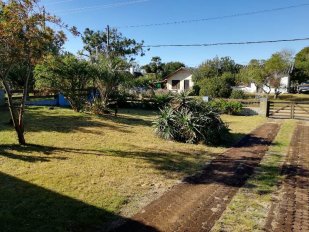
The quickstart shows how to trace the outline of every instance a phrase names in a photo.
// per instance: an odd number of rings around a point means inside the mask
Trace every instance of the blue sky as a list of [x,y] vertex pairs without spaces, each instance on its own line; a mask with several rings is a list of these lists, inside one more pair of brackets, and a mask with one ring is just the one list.
[[[79,0],[42,0],[48,11],[61,17],[65,23],[76,26],[82,33],[86,27],[96,30],[104,30],[108,24],[112,27],[120,27],[120,31],[127,37],[136,39],[138,41],[145,40],[145,45],[162,44],[182,44],[228,42],[266,40],[287,39],[309,37],[309,5],[301,7],[268,13],[202,22],[152,27],[128,28],[122,26],[167,22],[205,18],[249,12],[309,3],[308,0],[206,0]],[[191,67],[197,66],[206,59],[210,59],[216,56],[231,56],[237,63],[246,64],[251,58],[265,59],[275,52],[285,49],[289,49],[296,52],[309,45],[309,41],[271,44],[204,47],[153,48],[143,57],[138,57],[137,61],[141,64],[148,63],[152,56],[160,56],[164,62],[173,61],[180,61]],[[69,36],[65,48],[74,53],[82,49],[81,39]]]

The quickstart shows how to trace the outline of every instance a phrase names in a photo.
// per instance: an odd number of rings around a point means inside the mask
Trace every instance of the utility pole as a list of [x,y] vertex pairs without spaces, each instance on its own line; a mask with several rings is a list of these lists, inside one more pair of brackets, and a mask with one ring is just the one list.
[[109,52],[110,44],[110,28],[108,24],[106,29],[107,31],[107,57],[109,57],[109,54],[110,50]]
[[44,6],[43,8],[43,29],[45,32],[46,28],[46,11]]

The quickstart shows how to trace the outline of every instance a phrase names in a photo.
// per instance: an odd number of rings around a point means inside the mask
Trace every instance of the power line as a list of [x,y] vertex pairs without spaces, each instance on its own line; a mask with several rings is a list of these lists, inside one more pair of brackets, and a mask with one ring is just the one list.
[[237,13],[229,15],[219,16],[206,18],[196,19],[183,20],[179,21],[165,22],[160,23],[142,24],[136,25],[120,26],[117,28],[132,28],[145,27],[162,26],[180,24],[184,24],[200,22],[217,20],[224,19],[239,17],[246,16],[254,15],[279,11],[290,9],[303,7],[308,6],[309,6],[309,3],[303,3],[305,4],[292,5],[284,7],[268,9],[261,10],[242,13]]
[[134,4],[143,3],[151,1],[152,0],[132,0],[134,1],[130,1],[118,2],[109,4],[99,5],[84,7],[70,9],[57,11],[54,13],[66,13],[61,15],[65,15],[77,13],[81,13],[85,11],[94,10],[104,9],[109,8],[113,8],[125,6]]
[[148,45],[142,46],[145,48],[150,48],[169,47],[204,47],[217,46],[236,45],[241,45],[260,44],[275,43],[286,42],[290,42],[305,41],[309,40],[309,37],[305,38],[288,39],[270,40],[255,41],[237,42],[224,42],[214,43],[196,44],[174,44],[152,45]]
[[53,5],[65,3],[74,1],[72,0],[59,0],[61,1],[57,1],[45,3],[43,2],[44,5]]

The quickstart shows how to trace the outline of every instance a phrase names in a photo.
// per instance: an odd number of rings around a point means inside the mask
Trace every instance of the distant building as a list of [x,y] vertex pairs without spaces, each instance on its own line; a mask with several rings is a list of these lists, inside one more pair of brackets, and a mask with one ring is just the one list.
[[130,74],[134,76],[135,77],[139,77],[143,76],[143,74],[141,70],[135,70],[135,68],[134,67],[130,67],[129,70]]
[[[245,91],[243,92],[248,93],[257,93],[258,90],[256,85],[253,83],[250,84],[246,86],[245,85],[241,85],[233,87],[233,89]],[[281,78],[279,91],[282,93],[288,93],[290,88],[290,77],[288,76]],[[275,89],[274,88],[270,88],[267,86],[263,86],[263,90],[268,93],[275,93]]]
[[166,85],[166,89],[173,92],[180,92],[188,90],[193,88],[194,84],[192,80],[193,73],[189,69],[182,67],[173,73],[165,77]]

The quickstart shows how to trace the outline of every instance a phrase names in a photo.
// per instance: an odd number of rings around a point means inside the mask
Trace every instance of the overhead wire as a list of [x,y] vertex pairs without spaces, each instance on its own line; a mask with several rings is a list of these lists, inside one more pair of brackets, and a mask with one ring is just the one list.
[[85,11],[101,9],[111,8],[115,8],[134,4],[143,3],[151,1],[152,0],[134,0],[132,1],[127,1],[112,3],[108,4],[98,5],[83,7],[69,9],[56,11],[55,13],[65,13],[61,15],[65,15],[77,13],[81,13]]
[[66,3],[74,1],[75,0],[62,0],[58,1],[44,3],[43,1],[43,5],[54,5],[59,4]]
[[246,12],[242,13],[238,13],[227,15],[211,17],[206,18],[194,19],[182,20],[178,21],[164,22],[159,23],[141,24],[133,25],[121,26],[116,27],[118,28],[131,28],[150,27],[165,26],[169,25],[182,24],[195,23],[209,21],[224,19],[240,17],[245,16],[256,15],[265,13],[269,13],[273,12],[286,10],[290,9],[303,7],[308,6],[309,6],[309,3],[305,3],[301,4],[293,5],[288,6],[261,10]]
[[142,47],[147,48],[151,48],[170,47],[203,47],[218,46],[237,45],[243,45],[260,44],[273,43],[290,42],[305,41],[309,40],[309,36],[304,38],[285,39],[271,40],[265,40],[255,41],[235,42],[223,42],[213,43],[193,44],[167,44],[149,45],[145,45]]

